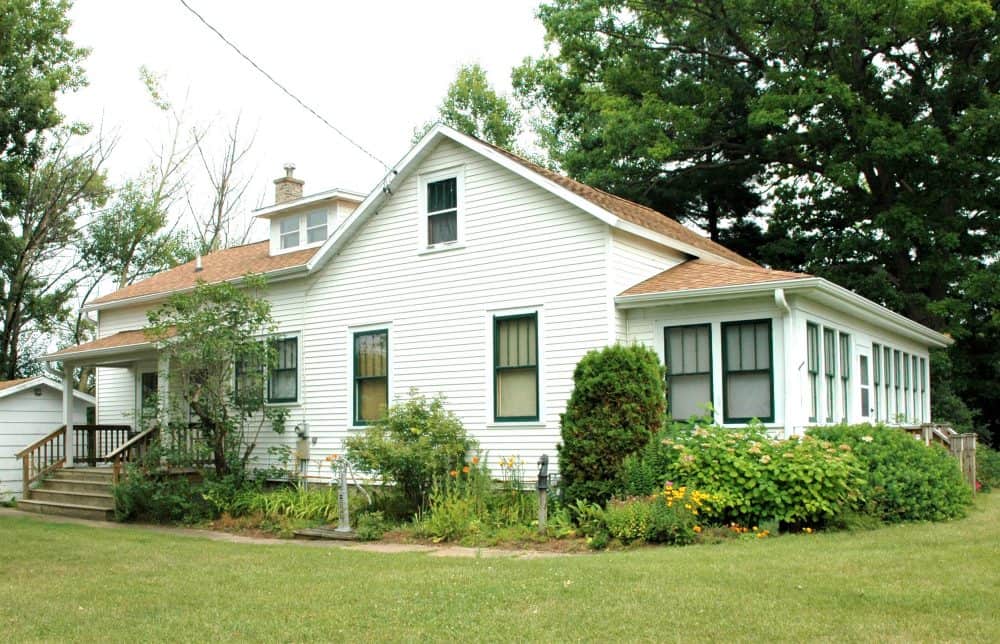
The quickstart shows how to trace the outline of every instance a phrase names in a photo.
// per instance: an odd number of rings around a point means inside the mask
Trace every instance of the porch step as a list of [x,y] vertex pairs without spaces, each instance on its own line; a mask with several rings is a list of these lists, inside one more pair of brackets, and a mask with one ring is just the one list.
[[46,477],[46,480],[73,480],[86,481],[110,484],[113,476],[113,471],[109,468],[97,468],[76,467],[72,468],[61,468],[56,470]]
[[83,493],[90,492],[110,495],[112,487],[110,480],[106,482],[101,482],[94,480],[89,480],[62,478],[49,478],[44,483],[43,487],[35,490],[38,491],[42,489],[46,490],[57,491],[79,492]]
[[53,490],[44,486],[32,491],[30,500],[42,501],[55,504],[65,504],[79,506],[97,507],[109,510],[114,510],[114,497],[107,491],[102,492]]
[[110,521],[114,519],[114,510],[103,507],[76,504],[51,502],[32,499],[19,501],[17,506],[19,510],[43,514],[47,514],[102,521]]

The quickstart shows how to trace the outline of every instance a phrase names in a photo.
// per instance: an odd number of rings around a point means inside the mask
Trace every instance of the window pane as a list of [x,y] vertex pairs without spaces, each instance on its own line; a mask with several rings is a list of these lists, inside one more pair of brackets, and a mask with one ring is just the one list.
[[740,325],[732,325],[724,327],[724,339],[726,351],[726,363],[725,368],[728,370],[740,370],[741,368]]
[[297,338],[289,338],[275,341],[275,350],[276,356],[275,369],[297,369]]
[[428,245],[451,242],[457,240],[457,210],[444,213],[428,216]]
[[743,370],[752,370],[757,369],[755,327],[754,325],[740,325],[740,364],[739,368]]
[[355,378],[383,377],[387,375],[387,364],[388,360],[387,351],[388,337],[386,332],[357,334],[355,338],[355,358],[356,362],[355,373]]
[[325,241],[327,237],[327,228],[325,224],[317,227],[310,227],[307,231],[307,243],[313,243],[323,241]]
[[279,221],[279,226],[280,234],[284,235],[293,232],[298,232],[299,228],[299,218],[297,214],[292,216],[283,218]]
[[818,373],[819,369],[819,352],[818,327],[810,323],[807,327],[807,357],[808,371],[812,373]]
[[496,362],[496,367],[536,366],[537,362],[537,322],[534,316],[496,320],[497,351]]
[[697,341],[697,370],[702,373],[706,373],[711,371],[710,327],[706,325],[696,329]]
[[727,411],[726,418],[768,418],[771,414],[771,394],[770,375],[766,373],[731,373],[726,376],[725,388]]
[[850,339],[849,335],[841,333],[839,337],[840,343],[840,372],[842,378],[848,378],[850,373]]
[[430,213],[457,208],[457,178],[450,178],[440,181],[438,181],[427,184],[427,212]]
[[368,423],[378,420],[384,412],[387,406],[388,397],[387,378],[371,378],[357,381],[356,393],[357,399],[357,420]]
[[666,332],[668,340],[668,347],[666,359],[668,374],[683,374],[684,372],[683,354],[684,356],[683,345],[683,334],[676,329],[667,329]]
[[294,370],[287,370],[283,371],[272,371],[269,385],[270,391],[269,399],[273,400],[295,400],[297,396],[297,372]]
[[864,355],[859,355],[859,367],[860,385],[867,387],[869,384],[868,357]]
[[836,366],[836,355],[835,336],[833,331],[825,328],[823,333],[824,339],[824,371],[826,375],[834,375]]
[[861,390],[861,394],[860,405],[861,403],[860,413],[861,417],[866,418],[869,416],[869,407],[870,403],[869,396],[869,391],[866,387]]
[[313,228],[321,226],[325,227],[327,223],[327,213],[321,210],[308,213],[306,216],[306,222],[307,228]]
[[677,419],[686,419],[694,415],[702,416],[705,412],[705,405],[711,401],[711,378],[709,374],[699,375],[673,376],[669,378],[669,389],[670,415]]
[[498,416],[503,417],[537,417],[537,370],[532,366],[531,368],[509,369],[503,369],[497,372],[496,376],[497,388],[496,392]]
[[765,323],[759,323],[755,325],[755,369],[761,370],[770,368],[770,325]]
[[711,370],[710,330],[708,325],[684,327],[670,327],[665,329],[666,343],[666,363],[668,374],[677,375],[685,374],[706,373]]
[[291,248],[299,245],[299,231],[297,229],[292,232],[287,234],[282,234],[280,237],[280,243],[281,249]]

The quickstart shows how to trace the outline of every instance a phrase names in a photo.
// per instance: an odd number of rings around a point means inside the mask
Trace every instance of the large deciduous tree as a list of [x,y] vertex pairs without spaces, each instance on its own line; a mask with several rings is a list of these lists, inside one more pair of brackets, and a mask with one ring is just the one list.
[[[509,150],[517,149],[517,138],[520,132],[521,114],[507,97],[496,92],[490,83],[485,70],[478,63],[460,67],[455,79],[449,86],[445,97],[438,109],[440,121],[462,132]],[[418,140],[432,125],[427,124],[415,132],[414,141]]]
[[[551,47],[543,58],[528,61],[515,71],[515,88],[523,101],[543,114],[542,142],[556,161],[572,176],[706,227],[713,236],[764,263],[823,275],[957,339],[950,355],[952,378],[949,388],[982,412],[1000,408],[1000,337],[996,265],[1000,247],[1000,2],[984,0],[787,1],[747,0],[557,0],[539,9]],[[995,415],[985,414],[978,419],[1000,432]]]

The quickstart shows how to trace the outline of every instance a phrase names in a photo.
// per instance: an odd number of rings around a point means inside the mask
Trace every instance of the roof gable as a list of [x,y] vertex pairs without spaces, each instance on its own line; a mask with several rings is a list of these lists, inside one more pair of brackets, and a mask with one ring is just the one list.
[[[45,386],[60,393],[64,390],[62,383],[46,376],[38,376],[6,381],[0,381],[0,399],[13,395],[19,392],[39,386]],[[95,404],[95,397],[75,389],[73,391],[74,397],[87,403]]]

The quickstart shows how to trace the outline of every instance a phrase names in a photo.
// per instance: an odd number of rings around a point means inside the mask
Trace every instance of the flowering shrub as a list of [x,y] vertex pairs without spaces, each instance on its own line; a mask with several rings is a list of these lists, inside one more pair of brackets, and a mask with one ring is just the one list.
[[942,447],[935,445],[927,446],[907,433],[899,430],[864,424],[851,426],[843,425],[810,429],[809,434],[819,439],[849,446],[862,467],[865,474],[860,483],[860,492],[863,502],[860,509],[884,521],[941,520],[962,516],[971,500],[971,491],[964,481],[957,460],[951,457]]
[[854,501],[861,474],[850,447],[810,438],[782,440],[769,439],[760,425],[738,430],[700,424],[675,424],[671,431],[656,438],[640,455],[629,460],[624,467],[627,493],[646,492],[641,487],[670,480],[707,492],[712,496],[703,511],[707,519],[723,523],[735,522],[752,524],[771,519],[788,524],[817,524],[832,518]]
[[364,430],[363,434],[346,439],[347,458],[361,469],[377,474],[383,481],[394,484],[405,499],[411,514],[426,506],[434,481],[441,479],[465,461],[466,455],[475,449],[476,443],[466,432],[458,418],[445,408],[441,398],[428,399],[412,390],[410,400],[390,406],[384,417]]
[[696,490],[689,490],[683,486],[677,487],[667,484],[662,492],[646,497],[636,497],[610,500],[605,510],[603,518],[608,534],[626,543],[639,540],[650,542],[682,545],[692,543],[701,529],[699,522],[699,513],[702,507],[712,496]]

